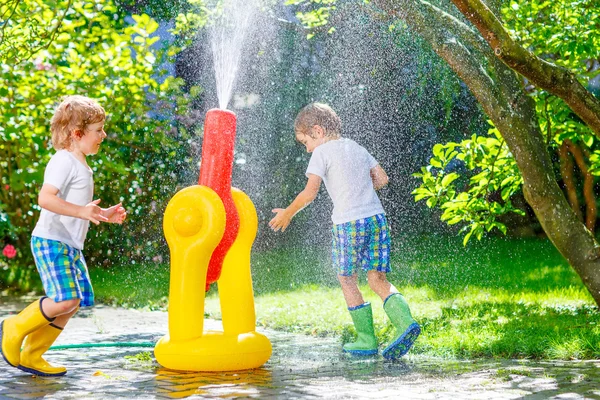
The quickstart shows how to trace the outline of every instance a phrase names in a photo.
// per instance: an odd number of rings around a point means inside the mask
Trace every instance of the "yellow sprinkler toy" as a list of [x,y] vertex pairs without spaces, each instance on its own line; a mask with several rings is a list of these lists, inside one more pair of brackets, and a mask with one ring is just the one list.
[[[231,187],[231,178],[236,128],[236,118],[234,112],[212,108],[206,115],[199,185],[188,187],[178,192],[170,201],[165,211],[163,227],[170,251],[171,265],[169,304],[169,334],[160,339],[154,350],[157,361],[165,368],[184,371],[229,371],[250,369],[260,367],[269,359],[272,349],[269,339],[256,331],[254,301],[250,265],[250,256],[258,225],[256,209],[248,196],[240,190]],[[205,292],[213,282],[217,282],[223,323],[223,331],[203,331]]]

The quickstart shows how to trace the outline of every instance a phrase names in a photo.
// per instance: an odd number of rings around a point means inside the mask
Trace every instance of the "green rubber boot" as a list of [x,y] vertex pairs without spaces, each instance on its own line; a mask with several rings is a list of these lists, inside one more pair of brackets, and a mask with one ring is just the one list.
[[373,322],[372,309],[371,304],[367,302],[361,305],[354,307],[348,309],[352,318],[358,336],[356,342],[346,343],[343,347],[343,351],[355,355],[375,355],[378,351],[378,344],[375,336]]
[[398,359],[407,353],[419,335],[421,331],[419,324],[413,319],[408,305],[404,297],[399,293],[394,293],[387,297],[383,305],[384,310],[395,327],[397,336],[382,352],[383,357],[387,359]]

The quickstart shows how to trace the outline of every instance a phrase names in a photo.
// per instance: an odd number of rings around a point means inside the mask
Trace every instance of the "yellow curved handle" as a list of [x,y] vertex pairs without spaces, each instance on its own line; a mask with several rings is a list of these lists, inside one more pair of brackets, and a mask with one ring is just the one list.
[[194,185],[181,190],[170,201],[165,211],[163,225],[164,234],[170,249],[171,264],[169,304],[169,333],[172,340],[177,341],[202,337],[203,331],[206,274],[211,255],[223,236],[225,225],[225,210],[222,202],[218,195],[211,189],[205,186]]
[[247,195],[239,189],[232,188],[232,195],[240,220],[240,226],[237,237],[227,254],[224,260],[221,276],[217,283],[218,285],[224,333],[229,335],[255,331],[256,322],[250,263],[252,246],[256,236],[258,225],[258,220],[255,206]]

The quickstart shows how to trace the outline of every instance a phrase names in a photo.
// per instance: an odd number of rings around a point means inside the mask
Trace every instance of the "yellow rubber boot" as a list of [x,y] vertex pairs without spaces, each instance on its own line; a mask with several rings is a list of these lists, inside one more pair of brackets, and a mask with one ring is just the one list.
[[7,318],[0,323],[0,330],[1,350],[0,352],[7,363],[14,367],[18,367],[20,363],[20,352],[23,341],[28,334],[52,322],[55,318],[49,318],[44,315],[41,308],[41,304],[45,297],[32,303],[17,315]]
[[42,356],[50,347],[54,343],[58,336],[62,333],[63,329],[51,323],[29,334],[26,339],[24,347],[21,352],[19,370],[39,376],[60,376],[65,375],[67,371],[65,367],[61,366],[53,366],[46,361]]

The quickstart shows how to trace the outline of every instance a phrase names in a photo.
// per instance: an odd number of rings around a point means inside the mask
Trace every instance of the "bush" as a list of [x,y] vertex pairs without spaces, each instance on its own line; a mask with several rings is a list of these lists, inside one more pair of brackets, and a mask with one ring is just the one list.
[[[108,137],[99,154],[87,160],[94,172],[95,198],[101,198],[105,207],[122,201],[130,216],[125,226],[91,226],[85,252],[90,265],[157,259],[161,257],[161,216],[167,201],[175,191],[179,174],[184,170],[193,168],[188,143],[193,131],[178,121],[186,114],[191,99],[181,91],[182,81],[166,75],[161,66],[176,51],[166,46],[159,48],[155,43],[160,39],[153,35],[159,25],[147,15],[133,16],[132,22],[119,15],[112,2],[96,1],[76,1],[67,13],[58,34],[52,43],[29,60],[3,63],[0,67],[0,164],[0,244],[13,244],[17,250],[16,257],[9,259],[1,255],[0,282],[24,288],[30,287],[33,267],[29,246],[30,235],[39,214],[37,195],[42,184],[45,166],[54,151],[51,147],[49,123],[56,106],[65,95],[80,94],[97,99],[107,112],[106,130]],[[155,238],[149,232],[158,232]]]

